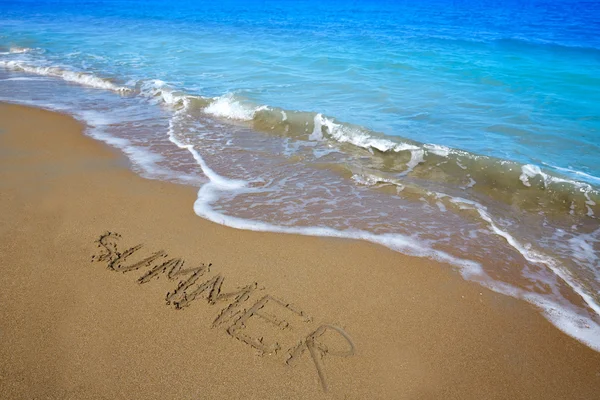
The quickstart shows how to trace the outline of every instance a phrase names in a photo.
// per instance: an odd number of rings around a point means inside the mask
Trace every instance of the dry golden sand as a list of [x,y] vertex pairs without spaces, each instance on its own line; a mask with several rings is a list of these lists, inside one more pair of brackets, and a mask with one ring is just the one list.
[[[115,399],[297,399],[329,398],[352,399],[595,399],[600,394],[600,355],[557,330],[531,306],[463,281],[449,266],[396,253],[379,246],[361,242],[235,230],[202,220],[193,214],[194,188],[143,179],[128,170],[122,156],[82,134],[82,126],[70,117],[37,109],[1,104],[0,117],[0,399]],[[125,273],[110,271],[108,262],[117,256],[95,242],[104,231],[118,232],[122,238],[105,238],[107,248],[118,242],[120,252],[139,243],[144,245],[116,270],[163,249],[168,256],[160,262],[183,257],[186,269],[213,263],[187,292],[219,275],[223,277],[221,297],[207,289],[181,310],[165,303],[165,295],[190,275],[181,274],[170,281],[165,273],[143,285],[137,281],[151,266]],[[235,317],[213,328],[218,313],[236,300],[222,295],[256,283],[257,287],[239,307],[248,310],[266,295],[269,300],[257,313],[236,314],[246,323],[234,325]],[[348,333],[355,345],[355,355],[340,357],[351,348],[339,331],[330,328],[321,335],[310,335],[327,323]],[[279,342],[281,351],[263,354],[250,345],[264,346]],[[285,363],[295,345],[307,350],[297,356],[293,367]],[[320,365],[330,391],[324,392],[315,366]]]

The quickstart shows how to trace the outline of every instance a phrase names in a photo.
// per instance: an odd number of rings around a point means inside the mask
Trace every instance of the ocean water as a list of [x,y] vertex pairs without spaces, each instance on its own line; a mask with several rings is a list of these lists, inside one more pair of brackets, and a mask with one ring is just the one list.
[[431,1],[217,1],[0,1],[0,100],[35,105],[69,113],[88,123],[88,134],[124,151],[140,175],[196,186],[199,190],[194,210],[200,217],[237,228],[369,240],[407,254],[437,259],[487,288],[532,302],[558,328],[600,351],[600,6],[598,2],[567,0],[486,2],[437,0]]

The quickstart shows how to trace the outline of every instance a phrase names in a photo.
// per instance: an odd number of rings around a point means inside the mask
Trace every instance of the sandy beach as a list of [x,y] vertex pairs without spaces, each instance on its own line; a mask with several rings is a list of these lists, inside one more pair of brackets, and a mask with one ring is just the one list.
[[492,292],[462,279],[451,266],[399,254],[377,245],[355,241],[236,230],[200,219],[192,212],[197,188],[144,179],[129,170],[125,156],[83,135],[84,126],[68,116],[23,106],[0,104],[0,399],[318,399],[596,399],[600,385],[600,354],[556,329],[530,304]]

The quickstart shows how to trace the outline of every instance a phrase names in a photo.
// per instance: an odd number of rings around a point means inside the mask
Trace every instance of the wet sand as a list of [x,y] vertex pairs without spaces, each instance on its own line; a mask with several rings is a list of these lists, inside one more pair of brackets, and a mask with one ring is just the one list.
[[332,398],[337,399],[596,399],[600,385],[600,355],[556,329],[527,303],[494,293],[464,280],[450,266],[423,259],[404,256],[377,245],[355,241],[242,231],[207,222],[193,214],[194,188],[140,178],[128,169],[123,155],[83,135],[83,126],[68,116],[21,106],[0,104],[0,399],[49,399],[211,399],[215,398],[296,399]]

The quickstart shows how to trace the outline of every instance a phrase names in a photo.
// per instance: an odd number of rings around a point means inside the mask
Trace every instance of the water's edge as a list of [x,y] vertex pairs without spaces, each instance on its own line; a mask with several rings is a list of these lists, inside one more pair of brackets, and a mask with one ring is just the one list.
[[[168,107],[168,140],[179,149],[189,152],[199,167],[203,176],[198,177],[178,175],[177,180],[181,183],[200,187],[194,209],[196,214],[210,221],[240,229],[366,240],[412,256],[426,257],[458,267],[463,277],[481,284],[497,292],[526,300],[541,309],[543,314],[559,329],[600,352],[600,325],[597,320],[600,310],[594,294],[553,260],[516,239],[499,225],[499,219],[491,217],[488,208],[461,197],[429,192],[439,203],[440,210],[453,206],[476,214],[488,229],[518,252],[528,263],[543,265],[581,297],[588,311],[583,313],[542,293],[527,290],[492,278],[479,261],[458,257],[442,249],[433,247],[418,237],[400,233],[376,233],[360,229],[338,229],[320,226],[296,226],[282,225],[230,215],[215,207],[219,200],[255,191],[252,181],[226,177],[213,170],[196,145],[185,133],[190,120],[200,112],[227,124],[241,124],[247,128],[280,137],[318,143],[332,141],[359,149],[349,151],[367,151],[372,161],[351,177],[356,183],[368,186],[389,185],[411,192],[410,184],[397,182],[392,177],[414,175],[441,162],[456,164],[456,168],[446,169],[443,176],[426,176],[430,180],[461,182],[468,179],[477,183],[471,185],[486,194],[492,193],[481,188],[487,179],[495,184],[509,182],[512,191],[524,190],[536,197],[552,188],[558,193],[540,206],[533,205],[521,200],[523,207],[531,207],[533,211],[550,206],[581,221],[596,221],[600,196],[593,184],[598,178],[575,171],[567,172],[588,181],[578,181],[569,176],[551,173],[533,165],[524,165],[475,155],[446,147],[389,138],[356,126],[341,123],[317,113],[305,113],[252,104],[229,94],[216,98],[205,98],[180,92],[157,80],[139,82],[132,86],[120,85],[92,74],[53,67],[39,67],[2,60],[0,65],[12,73],[37,75],[117,93],[125,97],[138,97],[152,104]],[[100,122],[89,113],[80,113],[41,102],[13,99],[12,102],[42,107],[69,114],[86,123],[88,135],[123,151],[145,177],[173,180],[171,175],[149,171],[147,161],[137,157],[136,150],[123,140],[105,133],[111,123]],[[474,171],[492,169],[494,173],[478,176]],[[379,159],[386,168],[373,173]],[[389,162],[388,157],[397,157],[399,161]],[[465,169],[470,173],[461,175]]]

